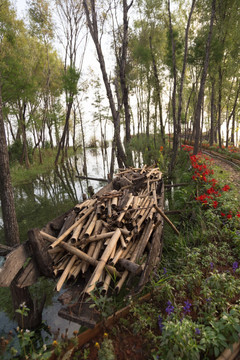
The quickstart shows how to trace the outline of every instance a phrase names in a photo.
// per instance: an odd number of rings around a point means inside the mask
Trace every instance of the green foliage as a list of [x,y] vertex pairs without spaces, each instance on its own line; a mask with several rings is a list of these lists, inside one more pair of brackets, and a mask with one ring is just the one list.
[[[9,147],[8,149],[10,165],[11,166],[18,162],[20,163],[22,160],[23,149],[23,145],[21,140],[15,140]],[[28,144],[28,157],[31,162],[32,160],[32,150],[33,150],[31,141],[29,141]]]
[[68,66],[66,70],[64,70],[64,72],[62,76],[63,82],[63,87],[66,93],[67,99],[68,102],[72,102],[75,95],[77,95],[78,91],[78,83],[80,75],[80,72],[75,68],[71,66]]
[[[41,329],[31,331],[27,329],[26,330],[17,328],[17,337],[18,343],[16,347],[16,343],[15,338],[11,338],[7,346],[4,351],[4,359],[10,359],[13,357],[17,359],[24,359],[45,360],[49,359],[51,353],[50,346],[45,343],[49,340],[47,335],[44,341],[41,336],[41,331],[45,328],[43,324]],[[19,309],[15,311],[20,314],[22,318],[28,316],[30,309],[26,307],[25,303],[21,304]]]
[[100,348],[98,351],[98,359],[101,360],[113,360],[115,359],[114,348],[112,340],[110,339],[106,336],[103,340],[101,344]]

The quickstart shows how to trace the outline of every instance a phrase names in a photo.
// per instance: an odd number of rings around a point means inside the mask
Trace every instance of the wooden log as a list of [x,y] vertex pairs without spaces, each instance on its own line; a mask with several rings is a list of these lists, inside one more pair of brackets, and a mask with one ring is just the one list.
[[[98,261],[95,259],[89,256],[80,250],[76,248],[69,244],[65,243],[62,243],[58,245],[61,246],[70,253],[74,255],[76,255],[81,259],[88,262],[90,264],[94,266],[96,266],[98,265]],[[119,277],[121,276],[117,270],[111,266],[107,265],[106,266],[107,270],[112,274]],[[41,231],[40,232],[43,237],[44,238],[50,242],[52,242],[56,241],[56,238],[52,237],[52,236]]]
[[170,220],[159,207],[158,207],[155,203],[154,206],[156,210],[172,228],[178,236],[180,234],[179,232],[174,225]]
[[69,228],[58,238],[57,238],[55,242],[51,244],[52,249],[53,248],[61,243],[72,231],[74,229],[90,215],[94,210],[94,209],[92,206],[86,213]]
[[119,265],[130,272],[134,275],[138,275],[139,274],[143,271],[143,266],[135,263],[126,259],[120,259],[118,263],[119,263]]
[[109,243],[101,257],[98,264],[95,269],[84,291],[89,294],[92,292],[95,286],[95,285],[99,278],[110,256],[115,245],[120,237],[121,233],[120,229],[118,228],[117,228]]

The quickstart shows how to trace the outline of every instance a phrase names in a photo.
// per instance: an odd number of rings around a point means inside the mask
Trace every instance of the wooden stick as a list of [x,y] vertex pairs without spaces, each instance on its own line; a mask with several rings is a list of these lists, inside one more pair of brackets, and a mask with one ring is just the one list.
[[101,258],[92,275],[84,291],[89,294],[93,291],[94,288],[96,283],[98,280],[110,256],[115,245],[120,237],[121,233],[120,229],[118,228],[117,228],[109,243],[101,257]]
[[94,215],[91,222],[87,228],[85,232],[84,237],[89,237],[93,231],[94,228],[96,224],[97,219],[97,215],[95,213]]
[[70,242],[72,243],[76,243],[80,233],[82,229],[84,224],[83,223],[82,221],[74,230],[71,239],[70,237]]
[[174,225],[170,220],[159,207],[155,204],[154,205],[154,206],[156,210],[164,219],[165,220],[166,220],[169,225],[170,225],[177,235],[181,234],[179,232]]
[[93,207],[89,209],[88,210],[85,215],[84,215],[78,220],[67,230],[58,238],[57,238],[55,242],[51,244],[51,248],[53,248],[62,242],[71,232],[74,229],[82,222],[93,212],[94,208]]
[[123,249],[126,249],[127,245],[122,234],[121,234],[120,238],[121,244]]
[[75,261],[77,260],[77,256],[75,255],[73,255],[68,263],[61,276],[58,282],[57,281],[56,290],[59,291],[60,291],[70,271],[73,266]]
[[116,221],[117,223],[121,223],[122,220],[125,215],[125,211],[128,209],[131,204],[133,199],[133,195],[131,194],[128,200],[126,205],[124,206],[123,210],[119,216]]
[[108,273],[105,278],[104,283],[102,289],[103,294],[106,294],[107,292],[112,278],[111,277]]
[[108,213],[108,217],[111,218],[112,216],[112,203],[111,199],[108,199],[107,204]]
[[[62,244],[58,244],[66,250],[70,252],[71,254],[76,255],[81,259],[88,262],[89,263],[94,266],[97,266],[99,262],[95,259],[89,256],[80,250],[67,243],[60,243]],[[45,239],[51,242],[57,241],[56,240],[56,238],[42,231],[40,231],[40,233],[43,237]],[[106,266],[106,267],[111,274],[114,274],[118,276],[121,276],[117,270],[111,266],[107,265]]]

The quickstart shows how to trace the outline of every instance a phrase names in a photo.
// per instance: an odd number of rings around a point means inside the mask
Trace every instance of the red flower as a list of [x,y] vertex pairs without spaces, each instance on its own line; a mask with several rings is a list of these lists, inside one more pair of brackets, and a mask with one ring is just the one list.
[[217,201],[213,201],[213,207],[216,208],[217,208],[218,204],[218,202]]
[[222,191],[226,191],[230,190],[230,189],[229,185],[225,185],[222,189]]
[[224,217],[225,215],[225,213],[221,212],[221,216]]
[[235,215],[238,217],[240,217],[240,213],[239,213]]
[[227,216],[228,219],[232,218],[232,216],[233,215],[229,214]]

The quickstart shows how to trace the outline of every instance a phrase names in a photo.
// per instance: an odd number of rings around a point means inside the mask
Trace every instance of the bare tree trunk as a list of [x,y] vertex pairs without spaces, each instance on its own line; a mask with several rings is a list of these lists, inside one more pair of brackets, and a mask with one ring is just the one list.
[[157,68],[155,57],[153,51],[152,44],[152,40],[150,35],[149,40],[150,48],[151,52],[153,68],[155,82],[155,86],[157,95],[157,100],[159,108],[160,124],[161,136],[163,144],[165,144],[165,133],[163,124],[162,109],[161,97],[160,84]]
[[129,93],[126,78],[126,64],[127,58],[128,36],[128,12],[133,3],[133,0],[128,6],[127,1],[128,0],[123,0],[123,37],[121,49],[121,55],[119,61],[119,71],[120,79],[122,94],[122,101],[124,105],[125,121],[126,140],[126,144],[130,144],[129,143],[131,139],[130,122],[130,120],[129,98],[128,93]]
[[176,58],[176,48],[174,39],[173,34],[172,21],[170,7],[170,0],[168,0],[168,8],[169,26],[169,30],[171,39],[172,53],[173,74],[173,80],[172,101],[172,107],[173,127],[173,133],[174,131],[173,141],[172,156],[171,161],[169,167],[169,173],[171,174],[173,170],[175,162],[178,144],[178,132],[176,118],[176,97],[177,79]]
[[2,106],[1,83],[1,77],[0,80],[0,193],[2,210],[5,236],[6,244],[12,246],[20,243],[19,236],[19,230],[17,221],[15,208],[13,191],[11,182],[8,153],[6,140],[4,124]]
[[88,25],[92,38],[96,48],[98,59],[100,66],[104,83],[105,85],[107,95],[112,115],[114,126],[115,132],[115,136],[117,152],[117,156],[118,164],[120,168],[124,167],[127,163],[126,155],[123,148],[120,136],[120,115],[116,108],[114,101],[112,90],[107,75],[105,62],[101,46],[99,39],[98,32],[97,16],[95,6],[95,0],[90,0],[90,4],[88,4],[87,0],[83,0],[83,4],[85,11],[86,16]]
[[210,23],[208,37],[206,47],[204,63],[201,79],[200,87],[198,95],[197,105],[194,118],[195,122],[195,126],[196,132],[195,137],[193,154],[197,154],[198,153],[200,134],[200,126],[201,108],[204,96],[205,82],[206,80],[209,61],[210,53],[210,48],[213,30],[213,23],[215,15],[215,10],[216,0],[212,0],[212,6]]
[[215,118],[215,81],[213,78],[212,82],[211,93],[211,120],[210,135],[210,139],[209,143],[211,147],[212,146],[214,141],[214,136]]
[[[227,137],[226,141],[227,141],[226,147],[228,147],[228,141],[229,139],[228,134],[229,124],[231,119],[235,113],[236,108],[239,95],[240,91],[240,84],[239,82],[237,89],[235,98],[232,111],[231,112],[227,120]],[[231,137],[232,139],[232,136]]]

